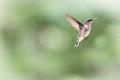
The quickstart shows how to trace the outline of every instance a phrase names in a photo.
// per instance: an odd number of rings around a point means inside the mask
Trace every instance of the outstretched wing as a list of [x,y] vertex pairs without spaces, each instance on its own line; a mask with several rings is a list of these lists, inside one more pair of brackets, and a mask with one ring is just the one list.
[[79,32],[81,31],[84,26],[84,25],[71,16],[67,14],[65,15],[68,21],[72,26],[74,28]]

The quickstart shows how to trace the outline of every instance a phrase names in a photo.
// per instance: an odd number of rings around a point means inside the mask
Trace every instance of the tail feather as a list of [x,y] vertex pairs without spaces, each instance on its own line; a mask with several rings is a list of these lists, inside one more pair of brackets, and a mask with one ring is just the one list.
[[79,37],[76,42],[74,46],[74,47],[78,47],[80,43],[84,38],[83,37]]

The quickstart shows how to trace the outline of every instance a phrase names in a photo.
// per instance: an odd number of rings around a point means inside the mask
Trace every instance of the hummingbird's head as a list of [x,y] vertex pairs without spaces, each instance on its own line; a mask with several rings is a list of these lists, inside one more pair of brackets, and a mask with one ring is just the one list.
[[91,26],[92,23],[94,19],[91,18],[91,19],[86,20],[86,24],[89,26]]
[[97,17],[95,18],[91,18],[87,20],[87,22],[91,22],[97,19],[100,19]]
[[100,18],[97,17],[95,18],[91,18],[86,21],[89,22],[93,21]]
[[91,26],[92,22],[97,19],[99,18],[97,17],[95,18],[91,18],[86,21],[86,24],[89,26]]
[[92,19],[88,19],[87,22],[90,22],[94,20],[95,19],[90,18]]

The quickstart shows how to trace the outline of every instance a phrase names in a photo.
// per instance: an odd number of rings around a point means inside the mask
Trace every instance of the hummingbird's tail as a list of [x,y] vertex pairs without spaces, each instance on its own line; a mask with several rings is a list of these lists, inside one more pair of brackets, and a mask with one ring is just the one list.
[[79,43],[77,41],[74,46],[74,47],[78,47],[79,45]]
[[78,47],[80,43],[84,38],[83,37],[79,37],[76,42],[74,46],[74,47]]

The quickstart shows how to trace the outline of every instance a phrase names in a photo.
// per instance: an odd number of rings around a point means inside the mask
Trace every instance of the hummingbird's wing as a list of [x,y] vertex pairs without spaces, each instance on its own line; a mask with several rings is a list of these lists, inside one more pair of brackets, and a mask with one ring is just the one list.
[[71,16],[67,14],[65,15],[68,21],[72,26],[74,28],[79,32],[81,31],[84,26],[84,25]]

